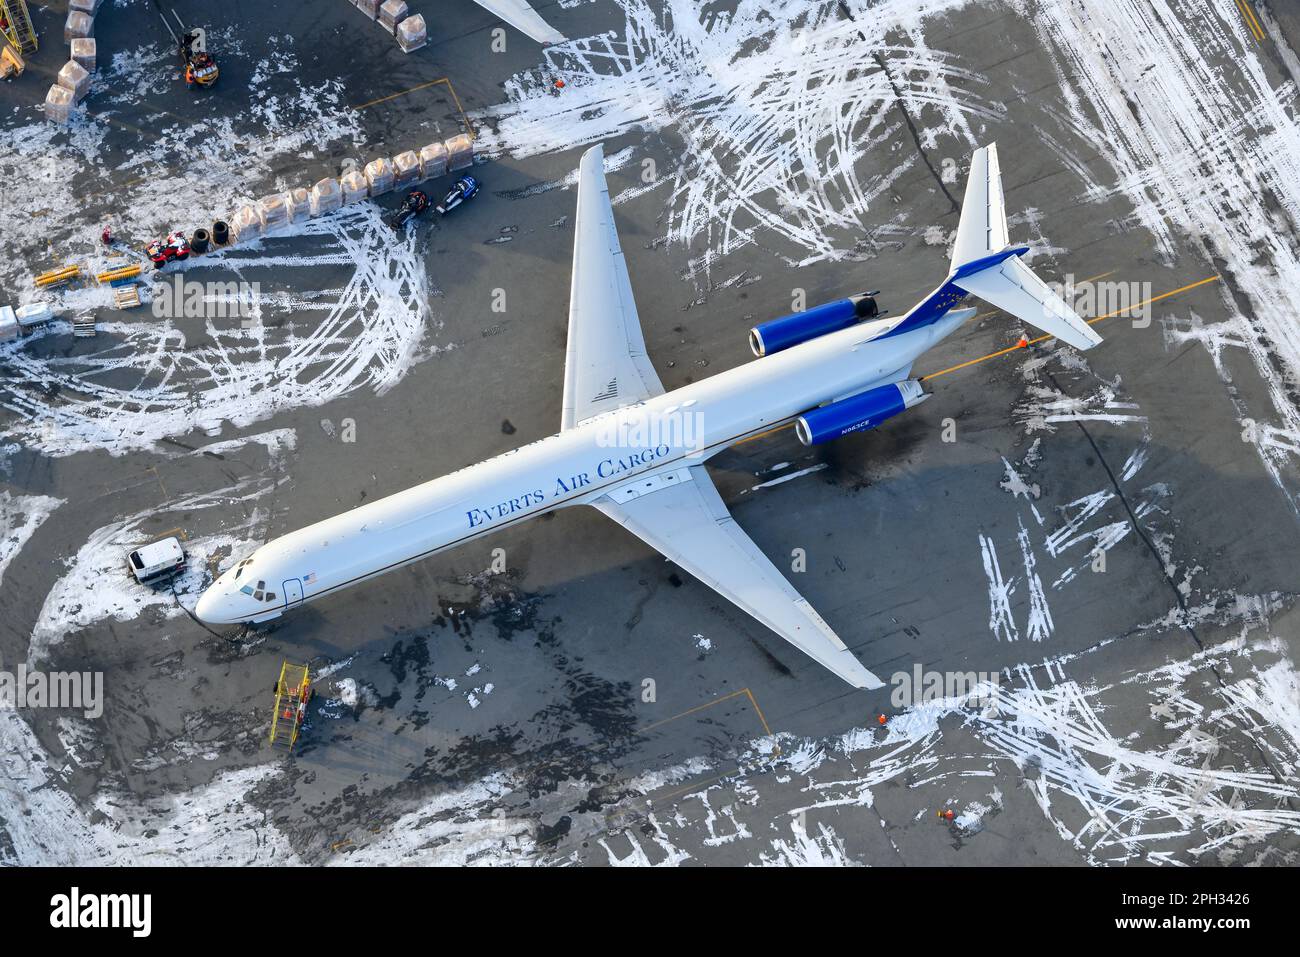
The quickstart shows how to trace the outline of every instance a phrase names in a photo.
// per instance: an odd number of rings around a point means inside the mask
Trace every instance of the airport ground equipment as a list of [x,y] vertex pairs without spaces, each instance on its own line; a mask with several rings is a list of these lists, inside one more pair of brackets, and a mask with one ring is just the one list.
[[29,55],[38,49],[38,40],[26,5],[25,0],[0,0],[0,31],[20,54]]
[[[215,84],[220,75],[215,56],[206,49],[206,33],[201,30],[192,30],[186,27],[174,10],[166,11],[159,0],[154,0],[154,4],[164,24],[176,43],[183,66],[186,85],[191,89],[195,87],[210,88]],[[180,29],[179,35],[168,18],[167,11]]]
[[284,661],[275,690],[275,704],[269,742],[272,746],[292,752],[300,733],[306,714],[306,707],[314,693],[310,680],[308,667]]
[[142,584],[148,584],[172,578],[186,569],[187,556],[179,538],[175,536],[168,536],[151,542],[128,553],[128,565],[135,578]]
[[474,176],[466,176],[459,179],[447,193],[441,202],[435,208],[441,216],[478,195],[480,184]]
[[25,69],[25,61],[15,49],[6,43],[0,50],[0,78],[7,80],[12,79],[22,74]]
[[53,306],[48,302],[38,301],[21,306],[16,311],[16,317],[20,326],[24,330],[32,329],[52,320],[54,316]]

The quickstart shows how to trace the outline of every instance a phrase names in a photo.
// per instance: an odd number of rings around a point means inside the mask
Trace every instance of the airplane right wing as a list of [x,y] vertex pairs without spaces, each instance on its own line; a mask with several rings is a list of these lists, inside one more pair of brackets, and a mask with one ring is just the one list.
[[604,171],[602,146],[596,145],[585,151],[580,162],[561,429],[568,429],[590,417],[661,394],[665,391],[648,357],[625,260],[618,237]]
[[566,38],[558,31],[549,25],[531,6],[526,0],[474,0],[481,6],[539,43],[550,44],[565,42]]
[[863,666],[807,600],[803,598],[734,521],[702,464],[644,476],[614,489],[590,503],[852,686],[871,690],[884,686],[881,680]]

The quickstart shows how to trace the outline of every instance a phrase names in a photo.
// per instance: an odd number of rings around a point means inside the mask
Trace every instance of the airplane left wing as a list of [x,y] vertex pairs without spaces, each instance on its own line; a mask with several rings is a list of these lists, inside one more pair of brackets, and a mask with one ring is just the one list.
[[524,33],[537,42],[544,44],[552,44],[565,42],[566,38],[557,30],[549,25],[531,6],[526,0],[475,0],[478,4],[509,24]]
[[617,235],[603,167],[603,149],[598,144],[584,153],[580,164],[564,389],[562,430],[597,414],[662,394],[664,389],[647,355],[626,264]]
[[613,490],[590,503],[854,687],[869,689],[883,687],[883,682],[861,664],[807,600],[803,598],[734,521],[702,464],[645,476]]

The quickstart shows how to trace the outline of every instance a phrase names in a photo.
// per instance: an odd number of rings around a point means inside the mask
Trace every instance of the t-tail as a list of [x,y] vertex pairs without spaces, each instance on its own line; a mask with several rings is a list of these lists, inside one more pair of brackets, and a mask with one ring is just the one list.
[[1101,337],[1058,295],[1043,282],[1021,259],[1029,247],[1010,245],[996,143],[974,151],[953,252],[948,282],[1054,337],[1079,349],[1088,349],[1102,341]]

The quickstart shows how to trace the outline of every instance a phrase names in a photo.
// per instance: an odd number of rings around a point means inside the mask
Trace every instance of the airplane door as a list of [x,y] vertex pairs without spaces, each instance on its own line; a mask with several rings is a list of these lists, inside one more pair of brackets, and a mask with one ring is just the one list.
[[302,603],[304,596],[302,584],[300,579],[296,578],[285,580],[282,585],[286,608],[292,607],[297,604]]

